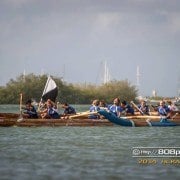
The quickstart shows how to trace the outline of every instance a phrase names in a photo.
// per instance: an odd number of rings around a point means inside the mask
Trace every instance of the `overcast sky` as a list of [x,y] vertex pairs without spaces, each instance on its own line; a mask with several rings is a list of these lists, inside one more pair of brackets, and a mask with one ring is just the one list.
[[12,78],[14,79],[25,71],[26,74],[31,73],[39,74],[44,73],[60,77],[63,76],[67,82],[80,83],[101,83],[102,62],[107,61],[111,76],[111,79],[122,80],[128,79],[132,84],[136,85],[136,69],[139,65],[140,73],[140,94],[145,95],[151,95],[154,88],[160,96],[176,96],[180,85],[180,0],[0,0],[0,85],[4,85]]

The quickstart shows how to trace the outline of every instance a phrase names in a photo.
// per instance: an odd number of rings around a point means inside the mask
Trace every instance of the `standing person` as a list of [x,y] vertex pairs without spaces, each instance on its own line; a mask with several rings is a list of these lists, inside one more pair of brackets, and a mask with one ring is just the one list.
[[[96,112],[100,110],[99,104],[99,100],[93,100],[92,104],[89,109],[90,112]],[[99,115],[95,114],[91,114],[87,117],[90,119],[99,119]]]
[[120,108],[121,106],[120,112],[121,110],[121,114],[130,115],[134,115],[134,110],[126,101],[122,101],[121,104]]
[[150,111],[149,107],[146,103],[145,100],[141,100],[139,106],[138,104],[138,108],[142,111],[139,112],[143,115],[150,115]]
[[115,98],[113,101],[113,105],[109,106],[108,110],[114,114],[115,116],[120,117],[121,113],[120,103],[120,99],[119,98]]
[[36,118],[34,119],[38,118],[38,116],[37,112],[35,108],[32,104],[32,101],[30,100],[29,99],[26,103],[26,107],[22,108],[22,109],[26,110],[23,112],[23,116],[25,116],[27,118]]

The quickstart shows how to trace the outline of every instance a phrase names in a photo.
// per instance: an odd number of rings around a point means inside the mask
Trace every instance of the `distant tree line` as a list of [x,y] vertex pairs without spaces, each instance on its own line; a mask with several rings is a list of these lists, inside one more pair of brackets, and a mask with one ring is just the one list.
[[[121,100],[125,100],[129,101],[134,100],[137,95],[138,91],[135,86],[130,84],[127,80],[118,81],[114,80],[106,84],[103,84],[99,86],[94,85],[90,84],[74,84],[63,82],[61,78],[56,77],[52,77],[55,81],[57,85],[58,89],[58,95],[57,99],[60,103],[67,102],[73,104],[90,104],[93,99],[98,99],[106,101],[107,103],[111,103],[115,97],[119,97]],[[5,86],[0,86],[0,104],[18,104],[19,102],[20,93],[24,94],[23,95],[23,103],[29,99],[33,99],[39,102],[41,98],[47,79],[48,75],[39,75],[29,74],[25,76],[21,75],[15,79],[11,79]]]

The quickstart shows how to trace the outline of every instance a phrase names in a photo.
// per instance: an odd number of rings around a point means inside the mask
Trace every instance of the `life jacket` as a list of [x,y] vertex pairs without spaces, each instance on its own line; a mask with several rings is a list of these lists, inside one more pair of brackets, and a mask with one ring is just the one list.
[[29,108],[24,109],[27,111],[25,113],[29,115],[29,118],[38,118],[38,116],[36,110],[34,106],[31,106],[30,110]]
[[158,112],[160,115],[167,116],[167,115],[170,111],[170,109],[166,106],[162,106],[164,107],[160,106],[158,109]]
[[60,118],[60,116],[54,108],[48,108],[48,114],[52,119],[56,119]]
[[112,105],[109,107],[109,111],[110,111],[116,115],[117,116],[118,116],[118,112],[121,112],[121,110],[120,106]]
[[74,108],[70,106],[69,106],[64,110],[64,114],[75,114],[76,112]]

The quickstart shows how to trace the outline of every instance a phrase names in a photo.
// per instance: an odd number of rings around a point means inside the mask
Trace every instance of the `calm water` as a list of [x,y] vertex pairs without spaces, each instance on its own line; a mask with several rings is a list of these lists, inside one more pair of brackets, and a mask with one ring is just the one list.
[[[51,179],[129,179],[179,179],[180,175],[180,165],[170,164],[165,165],[161,163],[162,158],[153,158],[158,162],[154,165],[150,164],[147,165],[139,164],[139,159],[132,157],[132,147],[142,146],[147,147],[155,147],[164,146],[169,147],[176,146],[180,146],[180,127],[168,127],[164,128],[152,127],[131,128],[125,127],[115,126],[113,127],[58,127],[54,128],[50,127],[26,128],[14,127],[6,128],[0,127],[0,179],[12,179],[16,180],[33,179],[38,179],[42,180]],[[7,112],[11,109],[15,112],[18,111],[18,106],[7,106]]]

